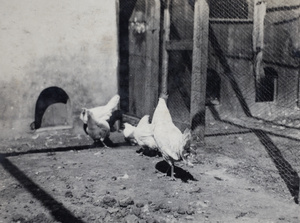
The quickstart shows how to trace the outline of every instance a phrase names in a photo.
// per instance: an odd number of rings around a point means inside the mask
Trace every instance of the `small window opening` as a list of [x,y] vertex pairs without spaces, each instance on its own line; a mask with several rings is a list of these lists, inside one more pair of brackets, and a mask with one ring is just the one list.
[[208,69],[207,71],[207,75],[206,92],[206,104],[209,105],[214,105],[219,104],[220,98],[220,93],[221,79],[219,75],[216,71],[212,69]]
[[43,90],[40,94],[37,100],[35,110],[35,118],[34,122],[32,122],[30,126],[33,131],[42,127],[59,126],[63,125],[67,126],[71,125],[71,112],[69,96],[67,94],[64,90],[58,87],[50,87]]
[[256,102],[271,102],[275,100],[275,98],[277,90],[277,83],[278,75],[276,71],[273,68],[267,67],[265,68],[264,69],[264,76],[260,77],[257,82],[256,87]]

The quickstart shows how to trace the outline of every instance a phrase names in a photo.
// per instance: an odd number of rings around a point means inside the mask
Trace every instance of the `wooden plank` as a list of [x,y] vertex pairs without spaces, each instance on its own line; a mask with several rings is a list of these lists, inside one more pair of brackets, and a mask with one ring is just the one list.
[[254,55],[253,62],[254,66],[253,67],[253,72],[255,80],[255,84],[256,88],[257,89],[260,83],[261,78],[264,76],[264,71],[262,66],[263,58],[264,38],[264,21],[266,13],[266,3],[261,1],[262,0],[255,0],[254,4],[253,33],[252,32],[253,48]]
[[122,118],[123,123],[130,123],[132,125],[136,126],[140,120],[141,119],[132,115],[124,114],[123,113]]
[[146,39],[146,59],[145,82],[145,90],[144,94],[145,102],[145,114],[152,114],[157,104],[159,87],[159,81],[158,83],[159,75],[159,50],[160,19],[160,0],[147,0],[146,3],[147,24]]
[[193,40],[171,40],[166,42],[166,50],[193,50]]
[[224,18],[210,18],[209,21],[212,24],[221,24],[219,23],[226,24],[252,24],[253,22],[253,20],[251,19],[240,19]]
[[144,98],[145,90],[145,75],[147,59],[146,52],[147,52],[146,31],[142,29],[143,25],[146,20],[146,0],[137,0],[134,6],[133,12],[129,20],[129,114],[133,114],[141,118],[145,113],[145,96]]
[[168,72],[168,68],[169,56],[166,47],[167,43],[170,39],[170,0],[165,0],[164,3],[163,8],[164,6],[164,13],[163,32],[162,51],[162,71],[161,88],[161,92],[167,94],[167,84]]
[[260,0],[255,0],[254,10],[253,27],[253,51],[256,52],[262,50],[264,45],[264,21],[266,13],[266,3]]
[[39,133],[47,131],[55,131],[62,130],[71,129],[74,127],[71,125],[60,125],[56,126],[52,126],[42,127],[34,131],[33,133]]
[[193,63],[192,68],[191,91],[191,115],[190,113],[192,136],[192,147],[203,147],[205,144],[204,140],[205,128],[205,111],[206,89],[207,64],[208,62],[208,45],[209,23],[209,6],[206,0],[195,0],[194,13],[194,24],[193,47]]

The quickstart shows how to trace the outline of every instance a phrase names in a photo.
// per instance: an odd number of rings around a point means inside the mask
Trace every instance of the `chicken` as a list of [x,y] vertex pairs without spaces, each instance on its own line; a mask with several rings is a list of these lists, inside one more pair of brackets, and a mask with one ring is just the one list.
[[136,127],[128,123],[124,123],[123,125],[124,125],[123,133],[125,140],[131,144],[132,145],[136,145],[137,143],[137,141],[135,139],[133,134],[135,129],[136,129]]
[[103,145],[107,147],[104,143],[104,139],[105,139],[109,136],[111,128],[110,125],[110,119],[112,115],[116,110],[120,99],[120,97],[118,94],[113,97],[110,100],[107,104],[103,106],[99,106],[91,109],[83,108],[79,118],[84,122],[83,126],[84,130],[94,141],[98,141],[100,140],[103,144]]
[[94,108],[89,109],[85,108],[82,108],[82,111],[80,115],[80,119],[82,120],[84,124],[87,124],[88,119],[87,114],[87,112],[88,110],[93,113],[96,120],[104,120],[108,121],[109,120],[111,116],[113,111],[117,109],[117,105],[119,104],[120,97],[117,93],[117,95],[113,96],[107,104],[103,106],[99,106]]
[[104,141],[110,134],[110,127],[108,122],[104,120],[98,121],[96,119],[94,115],[91,111],[87,110],[87,126],[86,131],[89,136],[96,142],[100,140],[104,146],[108,148],[108,147],[104,142]]
[[141,146],[143,150],[147,150],[148,149],[154,151],[158,150],[157,149],[157,145],[155,140],[153,136],[153,127],[149,122],[149,115],[145,115],[140,120],[137,126],[136,127],[131,125],[127,123],[124,123],[125,128],[124,128],[123,132],[125,139],[127,139],[132,142],[134,142],[140,146]]
[[154,112],[152,122],[153,128],[154,138],[161,153],[165,161],[170,165],[171,169],[171,179],[175,181],[174,174],[174,162],[182,160],[188,165],[192,166],[190,159],[193,155],[192,151],[190,147],[191,134],[189,129],[186,129],[183,134],[174,124],[171,116],[166,104],[166,100],[167,96],[162,94],[159,99],[158,104]]
[[157,145],[153,135],[153,128],[152,124],[149,123],[149,115],[144,115],[146,116],[143,116],[141,120],[140,120],[133,133],[133,135],[138,144],[144,148],[146,148],[153,149],[153,150],[157,149]]

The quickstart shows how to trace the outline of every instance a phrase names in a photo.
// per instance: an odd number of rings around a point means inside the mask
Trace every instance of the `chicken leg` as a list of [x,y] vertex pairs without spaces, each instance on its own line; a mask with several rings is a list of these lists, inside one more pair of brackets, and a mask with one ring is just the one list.
[[171,160],[169,160],[167,161],[170,166],[171,170],[171,176],[170,180],[175,181],[176,181],[175,177],[174,176],[174,162]]
[[101,138],[100,140],[106,149],[107,148],[111,148],[109,147],[104,143],[104,139]]

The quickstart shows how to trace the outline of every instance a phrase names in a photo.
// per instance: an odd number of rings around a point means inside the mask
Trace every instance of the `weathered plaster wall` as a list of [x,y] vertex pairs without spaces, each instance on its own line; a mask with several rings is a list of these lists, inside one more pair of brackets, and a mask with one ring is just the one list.
[[117,64],[118,60],[117,49],[117,39],[116,2],[105,0],[92,0],[80,1],[56,0],[52,1],[44,0],[25,0],[21,1],[13,0],[0,0],[0,90],[0,104],[1,136],[11,136],[15,134],[28,132],[30,123],[34,120],[35,103],[41,91],[48,87],[55,86],[62,88],[69,96],[71,102],[74,119],[77,119],[82,107],[96,106],[105,103],[111,96],[117,92]]

